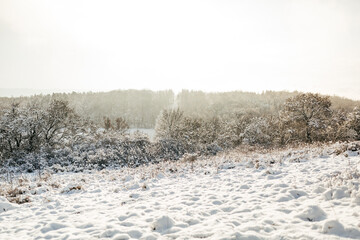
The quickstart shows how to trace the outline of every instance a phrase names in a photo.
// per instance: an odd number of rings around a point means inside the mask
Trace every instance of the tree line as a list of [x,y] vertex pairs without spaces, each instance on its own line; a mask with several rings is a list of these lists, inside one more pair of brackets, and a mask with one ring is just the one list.
[[139,90],[115,90],[117,91],[103,92],[99,92],[95,93],[91,92],[81,93],[57,93],[49,95],[37,95],[29,97],[5,98],[0,98],[0,109],[4,109],[14,102],[24,104],[35,101],[40,102],[48,102],[53,99],[57,99],[68,102],[68,105],[81,117],[86,118],[99,125],[104,125],[104,118],[110,119],[111,122],[115,122],[117,118],[123,118],[131,128],[153,128],[157,117],[162,109],[173,107],[174,97],[174,93],[170,90],[161,91]]
[[[259,94],[239,91],[229,92],[208,93],[200,91],[195,91],[183,90],[177,94],[170,90],[161,91],[139,90],[117,90],[115,91],[92,93],[94,92],[80,93],[75,93],[44,95],[37,95],[30,97],[6,98],[0,98],[0,109],[7,108],[12,102],[25,104],[32,101],[45,102],[49,102],[54,98],[69,102],[70,107],[79,115],[83,118],[86,118],[99,125],[105,126],[104,118],[109,119],[115,127],[116,118],[121,118],[125,120],[130,128],[155,128],[156,120],[163,109],[180,108],[186,116],[198,117],[208,119],[215,117],[226,117],[227,115],[244,112],[257,112],[263,115],[275,115],[281,110],[283,105],[288,98],[293,97],[302,93],[281,91],[282,92],[267,91]],[[351,112],[354,108],[360,106],[360,102],[334,96],[330,96],[332,104],[331,109],[347,112]]]
[[328,96],[322,96],[318,94],[306,93],[302,93],[291,97],[287,98],[277,111],[270,111],[270,112],[255,108],[241,109],[228,114],[220,114],[213,116],[202,117],[194,114],[186,114],[186,111],[179,109],[174,109],[164,110],[161,114],[157,122],[156,131],[158,139],[174,139],[192,148],[203,145],[215,145],[222,148],[234,147],[244,144],[270,146],[283,146],[290,143],[296,143],[303,142],[307,143],[318,142],[335,141],[360,140],[360,108],[356,107],[349,111],[340,108],[332,108],[332,102]]

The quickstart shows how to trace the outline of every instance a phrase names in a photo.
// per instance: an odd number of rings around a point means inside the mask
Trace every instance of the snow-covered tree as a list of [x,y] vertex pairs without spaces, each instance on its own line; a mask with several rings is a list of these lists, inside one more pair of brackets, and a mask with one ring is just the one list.
[[353,130],[355,135],[354,138],[357,138],[355,139],[360,140],[360,108],[354,108],[354,109],[349,115],[347,123],[347,127],[352,130]]
[[72,136],[77,136],[74,132],[74,126],[80,122],[75,120],[75,115],[72,109],[68,107],[68,103],[61,100],[52,100],[46,108],[45,108],[36,101],[27,103],[22,105],[18,104],[12,104],[9,108],[5,109],[0,120],[0,150],[5,157],[14,157],[19,156],[22,154],[34,152],[39,150],[43,147],[48,147],[52,148],[62,143],[67,137],[68,141]]
[[26,115],[22,112],[20,108],[20,104],[14,102],[9,108],[5,109],[2,115],[0,126],[0,149],[4,156],[7,157],[14,152],[19,151],[22,147],[26,132],[24,128],[26,119]]
[[331,121],[328,122],[328,125],[326,131],[326,140],[334,141],[353,140],[356,136],[356,132],[352,129],[350,127],[349,121],[349,117],[347,113],[341,110],[336,110],[335,108],[332,113]]
[[294,97],[290,98],[285,102],[282,115],[284,120],[288,126],[293,128],[297,134],[300,140],[304,140],[307,142],[311,142],[314,140],[322,140],[324,134],[325,134],[328,122],[330,121],[332,112],[330,108],[331,106],[331,102],[328,96],[323,97],[318,94],[307,93],[305,94],[300,94]]
[[159,116],[156,122],[155,131],[156,129],[156,138],[159,139],[178,139],[181,132],[182,124],[184,117],[183,110],[182,112],[179,108],[174,110],[163,110]]
[[76,115],[73,109],[69,105],[68,101],[54,99],[50,103],[43,116],[44,126],[43,125],[44,131],[44,139],[46,144],[53,146],[59,143],[63,139],[71,136],[74,125],[76,125]]

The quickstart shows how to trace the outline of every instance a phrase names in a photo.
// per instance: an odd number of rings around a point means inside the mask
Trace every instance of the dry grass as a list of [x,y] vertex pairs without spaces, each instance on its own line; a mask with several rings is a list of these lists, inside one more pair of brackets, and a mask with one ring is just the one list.
[[66,193],[76,190],[74,191],[79,191],[84,189],[82,185],[78,184],[74,184],[68,187],[66,187],[60,192],[62,193]]
[[12,203],[21,204],[30,202],[30,198],[27,194],[26,196],[27,191],[24,187],[20,186],[12,187],[14,186],[9,186],[5,187],[2,187],[2,191],[1,191],[0,195],[5,196],[8,201]]
[[9,202],[13,203],[22,204],[26,203],[31,202],[31,196],[39,193],[37,189],[43,187],[41,191],[48,191],[47,185],[53,188],[59,188],[60,184],[56,182],[52,182],[52,175],[48,172],[45,171],[35,176],[30,176],[26,177],[23,175],[18,176],[17,178],[15,177],[12,178],[11,181],[4,181],[0,186],[0,196],[4,196]]

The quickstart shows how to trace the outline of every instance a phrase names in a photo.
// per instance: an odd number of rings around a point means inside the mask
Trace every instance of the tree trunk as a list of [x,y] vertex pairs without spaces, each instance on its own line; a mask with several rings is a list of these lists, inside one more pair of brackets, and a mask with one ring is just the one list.
[[306,142],[311,143],[312,143],[311,134],[309,127],[307,125],[306,130]]

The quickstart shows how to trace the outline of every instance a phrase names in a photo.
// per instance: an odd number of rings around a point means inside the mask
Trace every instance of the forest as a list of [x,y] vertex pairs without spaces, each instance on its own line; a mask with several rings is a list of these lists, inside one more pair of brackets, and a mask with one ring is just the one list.
[[[3,169],[18,171],[31,171],[48,167],[64,171],[80,171],[84,169],[114,167],[133,167],[166,160],[177,160],[187,153],[202,155],[214,155],[219,152],[238,147],[253,146],[264,148],[279,148],[301,143],[348,141],[360,139],[360,102],[334,96],[325,96],[311,93],[289,92],[265,92],[260,94],[244,92],[207,93],[199,91],[184,90],[177,94],[172,91],[128,90],[121,90],[109,92],[57,94],[15,98],[0,98],[0,164]],[[155,128],[156,137],[151,141],[147,135],[139,131],[129,134],[129,128]]]

